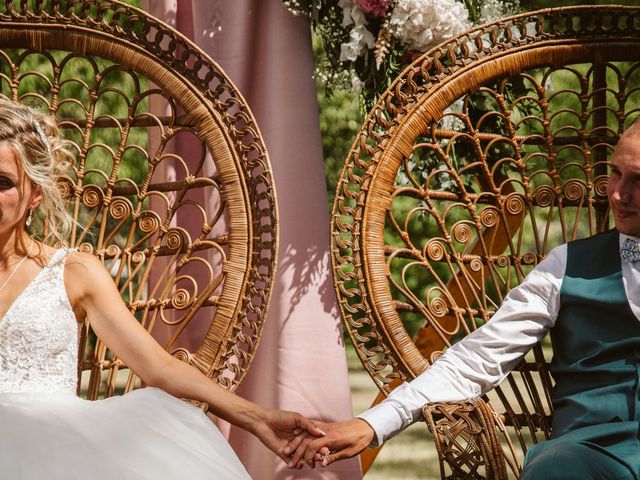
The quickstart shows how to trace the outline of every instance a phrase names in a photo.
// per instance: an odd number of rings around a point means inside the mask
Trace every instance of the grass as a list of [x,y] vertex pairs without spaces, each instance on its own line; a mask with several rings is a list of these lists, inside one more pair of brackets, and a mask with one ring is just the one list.
[[[432,480],[440,479],[440,472],[434,443],[425,423],[418,422],[385,443],[370,469],[365,476],[366,480]],[[350,343],[347,343],[347,355],[352,396],[352,402],[354,414],[360,413],[369,407],[378,393],[378,389],[360,363]]]

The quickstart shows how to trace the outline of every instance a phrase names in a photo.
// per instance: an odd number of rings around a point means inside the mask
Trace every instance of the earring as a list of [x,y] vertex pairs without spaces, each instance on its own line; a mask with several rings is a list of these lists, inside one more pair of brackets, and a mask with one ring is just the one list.
[[32,222],[33,208],[30,208],[29,210],[29,214],[26,220],[25,224],[28,228]]

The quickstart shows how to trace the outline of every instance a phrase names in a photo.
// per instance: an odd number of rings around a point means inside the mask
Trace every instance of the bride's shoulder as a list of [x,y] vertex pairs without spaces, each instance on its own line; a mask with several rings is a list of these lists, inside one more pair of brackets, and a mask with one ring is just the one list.
[[114,285],[110,275],[100,260],[93,255],[86,253],[72,250],[67,253],[65,260],[64,275],[64,283],[67,294],[77,319],[81,322],[86,317],[87,302],[91,302],[106,295],[109,299],[113,295]]
[[104,266],[100,260],[95,256],[91,254],[74,250],[70,250],[65,260],[65,269],[72,272],[80,275],[84,272],[89,273],[97,271],[95,270],[101,271],[105,270]]
[[96,257],[88,253],[71,250],[68,254],[65,260],[65,277],[83,285],[88,286],[94,284],[95,280],[105,276],[111,278],[101,261]]

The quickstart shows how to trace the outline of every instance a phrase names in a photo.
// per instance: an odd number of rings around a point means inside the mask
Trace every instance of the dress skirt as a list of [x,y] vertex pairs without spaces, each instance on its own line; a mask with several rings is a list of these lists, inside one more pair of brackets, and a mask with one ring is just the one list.
[[95,401],[88,401],[69,394],[28,394],[0,393],[0,479],[25,480],[107,480],[234,479],[250,479],[249,475],[221,433],[201,410],[155,388],[143,388],[121,396]]

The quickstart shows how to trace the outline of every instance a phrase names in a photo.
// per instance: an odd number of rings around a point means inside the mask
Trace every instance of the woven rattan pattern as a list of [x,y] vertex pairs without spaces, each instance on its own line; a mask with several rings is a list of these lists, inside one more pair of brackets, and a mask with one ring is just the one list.
[[[245,377],[261,334],[269,300],[276,261],[277,214],[269,161],[257,126],[241,95],[222,71],[208,56],[170,27],[129,6],[109,1],[6,2],[0,13],[0,93],[48,110],[58,118],[64,136],[75,143],[77,160],[73,174],[60,184],[69,200],[69,207],[78,226],[69,243],[102,259],[111,271],[130,309],[148,330],[163,322],[172,330],[165,347],[173,354],[191,362],[231,390]],[[81,365],[89,399],[114,394],[118,371],[126,367],[91,334],[86,324],[81,344]],[[182,347],[186,327],[195,328],[203,334],[202,344],[193,352]],[[189,157],[182,158],[174,153],[180,144],[190,147]],[[129,372],[124,390],[134,388],[137,379]],[[200,325],[189,326],[195,318]]]
[[[386,393],[399,381],[416,376],[441,354],[444,348],[490,319],[509,289],[518,283],[554,245],[610,228],[606,191],[608,158],[621,132],[636,118],[640,97],[639,41],[640,9],[628,7],[574,7],[524,14],[471,30],[432,50],[409,66],[394,82],[371,111],[351,149],[338,186],[332,219],[332,255],[336,289],[344,322],[362,362],[380,389]],[[493,403],[515,436],[517,447],[507,457],[512,471],[517,473],[526,445],[549,435],[551,381],[543,348],[539,345],[494,394]],[[463,404],[458,420],[453,421],[455,407],[440,409],[440,414],[453,430],[440,434],[441,460],[450,461],[450,478],[464,478],[460,465],[467,463],[469,479],[480,477],[478,466],[484,462],[479,443],[472,452],[455,445],[462,438],[472,438],[458,426],[469,417]]]

